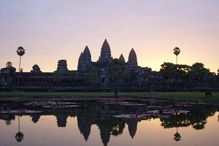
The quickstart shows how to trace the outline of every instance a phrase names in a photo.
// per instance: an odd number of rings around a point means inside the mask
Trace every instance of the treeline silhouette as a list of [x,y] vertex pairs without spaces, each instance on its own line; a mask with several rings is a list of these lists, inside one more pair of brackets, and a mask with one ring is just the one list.
[[219,88],[219,71],[218,74],[217,74],[213,72],[209,72],[211,71],[203,66],[205,65],[201,63],[196,63],[191,66],[187,65],[183,65],[170,63],[163,63],[161,66],[161,67],[160,71],[163,77],[163,79],[160,83],[164,86],[161,88],[166,88],[166,90],[213,90],[218,90]]
[[153,71],[149,68],[136,67],[135,70],[127,71],[125,68],[125,64],[118,59],[113,59],[109,65],[105,67],[104,72],[95,68],[88,69],[86,73],[81,73],[77,71],[68,71],[64,74],[56,71],[51,73],[44,73],[40,71],[39,67],[34,66],[35,71],[31,72],[15,72],[15,68],[12,66],[11,62],[8,62],[6,68],[3,68],[0,73],[0,90],[6,91],[7,90],[37,91],[110,91],[115,90],[115,95],[119,91],[206,91],[219,91],[219,73],[210,72],[202,63],[196,63],[190,66],[189,65],[175,64],[166,62],[161,65],[161,68],[159,72]]

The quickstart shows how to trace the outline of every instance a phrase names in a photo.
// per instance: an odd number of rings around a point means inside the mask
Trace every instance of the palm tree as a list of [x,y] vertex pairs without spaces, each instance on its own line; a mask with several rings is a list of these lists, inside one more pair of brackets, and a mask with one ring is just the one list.
[[122,76],[124,71],[124,65],[121,61],[117,59],[113,59],[109,65],[108,70],[109,68],[110,82],[114,83],[113,84],[115,89],[115,96],[117,96],[118,88],[118,84],[121,79]]
[[173,50],[175,55],[176,55],[176,64],[178,64],[178,56],[180,53],[180,49],[177,47],[176,46]]
[[10,61],[9,60],[6,64],[7,69],[8,68],[11,68],[12,66],[12,62]]
[[15,140],[16,138],[17,142],[21,142],[23,140],[24,136],[24,135],[20,130],[20,119],[18,115],[18,131],[15,136]]
[[23,47],[19,46],[17,50],[17,54],[20,56],[19,65],[19,72],[21,72],[21,55],[22,57],[25,53],[25,49]]
[[180,141],[181,140],[181,136],[178,131],[178,127],[176,127],[176,133],[174,135],[174,140],[176,141]]

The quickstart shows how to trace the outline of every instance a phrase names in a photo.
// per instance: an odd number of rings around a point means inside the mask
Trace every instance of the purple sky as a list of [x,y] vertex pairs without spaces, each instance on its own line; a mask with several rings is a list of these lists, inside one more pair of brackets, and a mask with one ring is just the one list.
[[38,64],[42,71],[52,71],[56,70],[58,59],[66,59],[70,70],[76,69],[79,55],[86,45],[89,46],[92,56],[92,60],[95,62],[100,54],[101,45],[106,37],[110,45],[113,57],[119,57],[122,52],[125,57],[126,61],[131,48],[134,48],[137,54],[139,65],[145,67],[150,67],[154,70],[159,70],[160,66],[163,62],[175,62],[175,57],[173,54],[173,47],[178,46],[182,51],[179,57],[179,63],[191,65],[196,62],[202,62],[208,68],[215,72],[219,67],[219,0],[107,0],[33,0],[0,0],[0,68],[5,67],[6,61],[12,61],[13,65],[17,68],[19,59],[16,53],[17,46],[22,46],[26,49],[26,53],[22,59],[22,66],[25,71],[30,71],[34,64]]

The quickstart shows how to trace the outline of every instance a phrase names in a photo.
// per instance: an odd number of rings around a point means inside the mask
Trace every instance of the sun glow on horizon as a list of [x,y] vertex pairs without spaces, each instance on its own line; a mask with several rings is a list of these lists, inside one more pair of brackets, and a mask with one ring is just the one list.
[[197,62],[202,62],[206,68],[210,68],[212,72],[217,72],[218,66],[219,43],[217,39],[219,36],[219,20],[218,11],[219,2],[214,0],[207,1],[201,0],[189,0],[182,1],[168,0],[164,2],[159,0],[155,1],[150,0],[148,1],[123,1],[125,0],[118,1],[114,0],[105,2],[95,0],[91,2],[89,1],[68,2],[64,3],[56,0],[52,1],[37,1],[31,0],[27,2],[13,1],[0,1],[0,60],[0,68],[4,68],[7,61],[11,61],[17,69],[19,58],[16,53],[17,46],[22,46],[26,49],[26,53],[22,58],[22,68],[27,72],[31,70],[34,64],[38,64],[43,72],[51,72],[56,70],[58,60],[63,58],[67,60],[69,70],[76,70],[79,56],[87,44],[88,45],[94,62],[99,59],[101,45],[106,37],[111,47],[111,53],[114,58],[118,58],[122,52],[127,62],[129,51],[134,48],[137,55],[139,65],[143,67],[148,67],[158,71],[162,62],[170,62],[175,63],[175,58],[173,51],[173,47],[179,47],[182,51],[179,56],[179,64],[186,64],[191,65]]

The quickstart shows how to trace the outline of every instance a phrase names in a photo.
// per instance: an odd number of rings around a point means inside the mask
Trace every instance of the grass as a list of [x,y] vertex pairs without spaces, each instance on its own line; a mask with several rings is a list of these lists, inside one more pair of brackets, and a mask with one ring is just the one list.
[[[86,99],[89,98],[110,97],[114,97],[114,93],[112,92],[0,92],[0,99],[16,99],[18,98],[22,100],[44,99],[49,100],[49,99],[64,98],[82,98]],[[219,92],[214,92],[212,93],[213,97],[205,97],[205,93],[203,92],[119,92],[118,95],[120,97],[131,97],[140,99],[143,98],[152,98],[170,100],[177,100],[196,101],[201,101],[218,104],[219,106]]]

